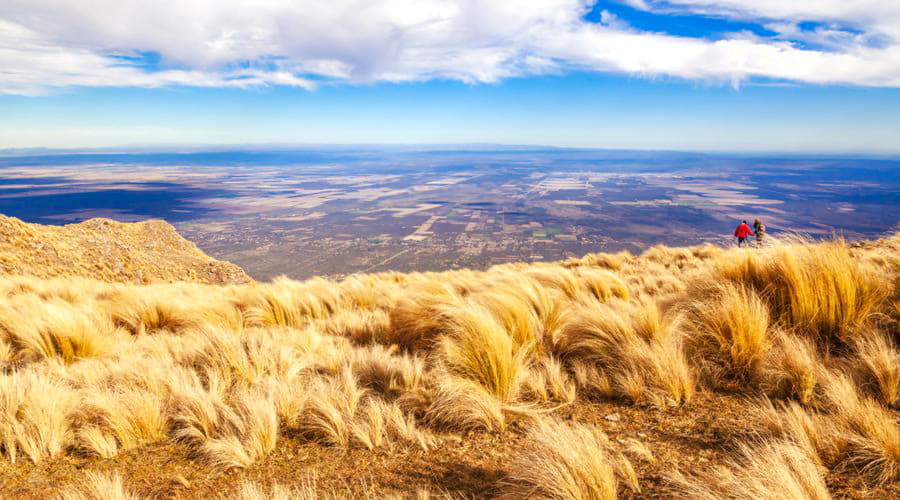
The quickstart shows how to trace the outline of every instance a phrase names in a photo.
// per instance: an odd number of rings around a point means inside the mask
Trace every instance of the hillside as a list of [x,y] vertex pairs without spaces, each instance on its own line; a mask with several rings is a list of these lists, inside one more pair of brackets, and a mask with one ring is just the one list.
[[766,248],[655,247],[642,254],[596,254],[556,263],[506,264],[483,271],[356,275],[340,281],[319,279],[221,286],[193,283],[113,284],[77,277],[48,279],[20,276],[0,277],[0,492],[14,498],[45,498],[61,491],[68,498],[234,498],[453,497],[806,499],[900,498],[900,234],[874,242],[773,241]]
[[76,224],[53,226],[24,223],[18,219],[0,215],[0,275],[28,275],[44,278],[60,276],[76,276],[96,279],[109,282],[142,283],[185,281],[213,284],[230,284],[247,283],[252,280],[237,266],[211,258],[189,241],[181,237],[172,226],[162,220],[151,220],[135,223],[123,223],[101,218],[92,219]]

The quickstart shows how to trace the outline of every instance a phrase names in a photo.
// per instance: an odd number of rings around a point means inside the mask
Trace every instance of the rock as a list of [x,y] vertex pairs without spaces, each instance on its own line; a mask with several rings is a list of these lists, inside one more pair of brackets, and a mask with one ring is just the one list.
[[122,223],[107,219],[91,219],[81,223],[59,226],[28,224],[18,219],[0,215],[0,261],[5,263],[0,269],[5,274],[22,274],[45,278],[60,276],[78,276],[110,282],[140,283],[189,281],[213,284],[237,284],[253,282],[242,269],[231,263],[217,260],[207,255],[195,245],[178,234],[174,227],[163,221],[148,221],[133,223]]

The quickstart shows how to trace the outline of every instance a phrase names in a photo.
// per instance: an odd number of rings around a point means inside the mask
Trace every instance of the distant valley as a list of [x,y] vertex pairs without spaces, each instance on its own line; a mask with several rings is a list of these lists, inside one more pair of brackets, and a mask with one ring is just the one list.
[[161,217],[210,255],[237,263],[257,280],[285,274],[298,279],[320,274],[337,277],[356,272],[441,270],[462,267],[484,268],[502,262],[555,260],[597,251],[640,250],[655,244],[684,245],[706,242],[727,243],[734,224],[740,219],[762,218],[772,233],[797,232],[815,237],[836,234],[852,238],[875,237],[894,230],[900,217],[900,163],[897,159],[706,154],[527,148],[478,148],[454,150],[405,147],[324,147],[299,150],[177,153],[85,153],[0,157],[0,213],[43,224],[65,224],[99,216],[127,222]]

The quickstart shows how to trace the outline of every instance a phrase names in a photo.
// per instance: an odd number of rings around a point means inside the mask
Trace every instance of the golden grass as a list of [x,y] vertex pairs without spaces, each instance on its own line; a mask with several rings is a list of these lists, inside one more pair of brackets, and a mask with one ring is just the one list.
[[452,430],[470,430],[501,431],[506,428],[506,418],[502,403],[482,386],[469,380],[449,377],[440,380],[434,394],[426,395],[424,418],[427,424],[443,429]]
[[553,419],[539,419],[529,432],[526,447],[513,457],[507,478],[503,482],[505,493],[515,498],[588,499],[609,500],[618,498],[618,489],[620,483],[634,492],[641,493],[638,480],[630,461],[615,448],[607,436],[598,429],[579,424],[569,424]]
[[667,401],[677,404],[690,400],[694,390],[693,376],[682,351],[678,318],[664,319],[655,303],[614,301],[608,304],[579,306],[573,309],[554,348],[560,357],[576,366],[576,377],[582,386],[600,388],[609,388],[609,395],[626,398],[637,403],[646,402],[665,407]]
[[11,462],[15,462],[20,451],[36,464],[44,458],[60,456],[72,438],[72,430],[70,424],[70,415],[74,408],[75,398],[68,388],[44,375],[28,371],[0,376],[0,439],[4,453]]
[[900,403],[900,351],[888,336],[877,332],[858,338],[854,344],[855,352],[855,371],[861,386],[875,395],[886,406],[897,407]]
[[846,462],[883,483],[900,480],[900,428],[897,424],[896,415],[883,407],[875,401],[859,393],[849,377],[839,374],[833,374],[826,383],[825,396],[833,418],[837,425],[846,433],[847,445]]
[[130,294],[122,290],[117,290],[104,299],[104,307],[109,310],[114,324],[123,328],[135,335],[153,333],[160,330],[177,331],[194,325],[197,320],[197,316],[186,310],[178,303],[158,300],[143,294]]
[[677,496],[684,498],[700,498],[718,500],[828,500],[832,498],[820,469],[801,448],[787,442],[768,442],[753,446],[742,445],[738,457],[720,467],[689,477],[677,472],[669,476]]
[[82,306],[75,306],[56,297],[47,301],[37,300],[32,296],[10,301],[12,306],[0,307],[0,332],[4,332],[8,343],[11,347],[7,356],[12,362],[24,363],[53,358],[61,360],[66,363],[71,363],[81,359],[102,356],[110,351],[121,334],[111,323],[99,320],[89,311]]
[[742,285],[724,283],[711,286],[705,297],[690,305],[690,323],[693,331],[688,344],[692,357],[701,357],[703,362],[697,363],[713,379],[724,376],[736,377],[742,380],[759,379],[763,362],[771,346],[769,333],[770,319],[767,306],[756,292]]
[[488,309],[470,301],[443,309],[441,313],[446,319],[445,327],[448,331],[441,344],[441,358],[451,372],[457,375],[477,382],[502,402],[513,400],[517,395],[521,376],[524,372],[524,362],[528,346],[518,346],[501,323],[497,321]]
[[103,392],[88,393],[84,398],[74,420],[80,425],[77,440],[83,450],[104,458],[108,458],[116,454],[118,450],[129,449],[161,441],[165,438],[166,424],[163,407],[164,401],[160,395],[140,388],[125,388]]
[[774,335],[775,341],[769,352],[769,356],[765,363],[763,370],[761,385],[768,394],[775,397],[795,399],[803,403],[811,403],[823,372],[823,366],[816,349],[811,340],[778,330]]
[[[840,242],[775,244],[751,251],[654,247],[643,255],[589,256],[560,263],[506,264],[483,271],[357,275],[342,281],[277,279],[274,283],[221,286],[178,283],[145,286],[108,284],[82,279],[0,278],[0,456],[12,462],[36,462],[70,454],[111,459],[122,451],[173,442],[187,448],[189,458],[220,469],[260,467],[286,436],[318,445],[364,453],[421,453],[441,447],[461,433],[488,432],[502,439],[531,425],[522,450],[515,439],[504,489],[508,494],[573,498],[614,498],[621,486],[640,491],[627,455],[642,465],[654,461],[654,450],[628,435],[615,445],[595,428],[556,420],[561,407],[604,399],[606,404],[646,406],[645,411],[689,412],[697,379],[714,391],[735,391],[781,399],[762,408],[763,432],[776,440],[744,449],[733,461],[702,476],[677,480],[679,492],[721,498],[822,496],[820,467],[860,476],[867,484],[891,484],[898,480],[900,448],[896,419],[900,379],[896,331],[897,247],[882,243],[861,249]],[[302,495],[303,491],[253,485],[245,495]],[[113,476],[95,481],[115,495],[129,494]]]
[[855,470],[883,485],[900,479],[900,430],[896,422],[896,416],[875,401],[860,394],[848,376],[838,373],[829,373],[824,383],[824,413],[815,413],[794,403],[787,404],[780,410],[769,404],[763,405],[762,409],[769,431],[801,447],[815,460],[830,467]]
[[85,473],[84,477],[80,480],[78,485],[71,485],[63,488],[58,497],[61,500],[139,500],[139,496],[134,494],[126,487],[120,474],[116,472],[107,474],[90,471]]
[[885,297],[885,287],[872,268],[854,258],[845,242],[838,240],[815,245],[800,243],[776,247],[765,253],[743,253],[720,261],[714,273],[714,278],[750,287],[758,292],[769,305],[774,316],[799,333],[815,337],[818,341],[830,343],[846,342],[873,320]]

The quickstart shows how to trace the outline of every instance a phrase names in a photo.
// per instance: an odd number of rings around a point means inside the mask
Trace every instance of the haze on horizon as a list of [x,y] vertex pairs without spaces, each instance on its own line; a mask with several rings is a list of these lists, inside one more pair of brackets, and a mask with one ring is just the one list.
[[900,3],[872,0],[815,2],[712,0],[533,0],[525,2],[449,0],[303,1],[245,1],[75,2],[60,0],[7,0],[0,7],[0,148],[93,148],[139,144],[459,144],[482,143],[636,149],[900,153]]

